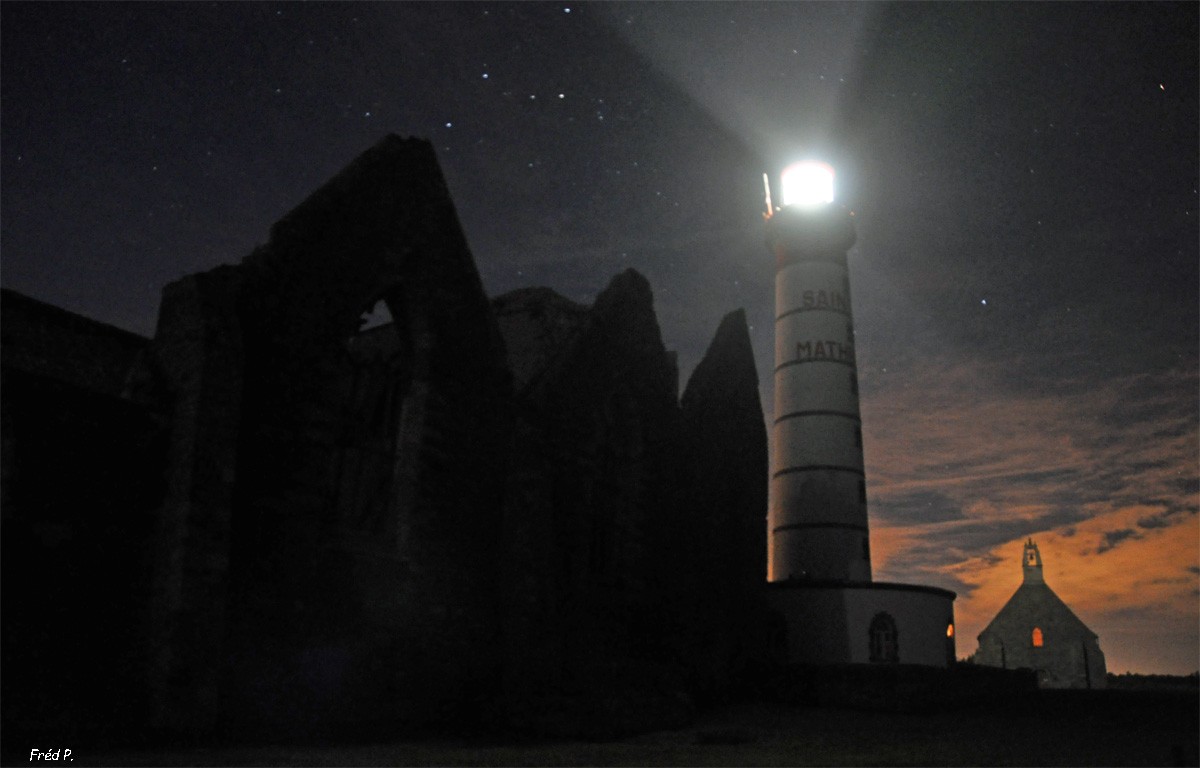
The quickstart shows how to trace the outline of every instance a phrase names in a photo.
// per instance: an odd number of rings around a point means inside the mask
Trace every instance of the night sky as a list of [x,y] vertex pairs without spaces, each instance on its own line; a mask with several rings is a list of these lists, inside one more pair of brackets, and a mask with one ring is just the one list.
[[129,330],[152,335],[162,286],[186,274],[238,261],[267,238],[269,225],[388,132],[432,139],[488,294],[539,284],[586,303],[619,271],[632,266],[650,279],[665,343],[677,351],[685,382],[725,313],[744,306],[751,322],[765,411],[773,409],[773,264],[764,247],[762,174],[804,157],[821,157],[838,168],[838,200],[855,211],[859,238],[850,255],[876,580],[933,584],[958,591],[959,655],[975,651],[975,636],[1020,584],[1020,543],[1030,535],[1040,544],[1049,584],[1099,636],[1111,671],[1190,673],[1198,667],[1200,428],[1197,4],[586,3],[96,4],[0,3],[0,229],[3,286]]

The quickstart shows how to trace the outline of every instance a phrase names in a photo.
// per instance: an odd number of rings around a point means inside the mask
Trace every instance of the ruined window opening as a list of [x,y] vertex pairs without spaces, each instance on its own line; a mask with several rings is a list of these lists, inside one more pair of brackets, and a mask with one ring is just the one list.
[[870,663],[898,663],[898,631],[894,620],[887,612],[880,612],[875,615],[869,626],[870,656]]
[[336,451],[333,482],[333,519],[339,527],[373,533],[393,533],[395,525],[390,508],[399,450],[399,430],[413,378],[414,344],[405,316],[395,316],[392,311],[402,300],[398,294],[375,301],[358,316],[356,330],[346,338],[340,380],[336,394]]
[[381,298],[376,302],[372,308],[362,313],[359,320],[359,333],[381,326],[389,324],[393,322],[393,318],[385,300]]
[[1038,627],[1034,627],[1032,631],[1032,645],[1035,647],[1044,647],[1044,636],[1042,630]]

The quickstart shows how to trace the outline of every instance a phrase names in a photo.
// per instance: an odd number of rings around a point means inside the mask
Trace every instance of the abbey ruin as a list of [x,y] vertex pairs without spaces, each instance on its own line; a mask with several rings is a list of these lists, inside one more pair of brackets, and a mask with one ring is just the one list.
[[[726,316],[680,398],[675,356],[663,346],[648,282],[633,270],[617,275],[589,308],[537,287],[488,300],[429,143],[388,135],[274,225],[268,241],[240,262],[178,279],[163,290],[156,334],[146,339],[5,290],[2,298],[4,687],[6,728],[33,733],[72,727],[193,733],[337,730],[481,717],[564,734],[627,730],[685,719],[692,701],[726,691],[769,654],[770,622],[761,602],[765,569],[766,439],[746,321],[740,310]],[[365,329],[361,318],[382,301],[392,322]]]

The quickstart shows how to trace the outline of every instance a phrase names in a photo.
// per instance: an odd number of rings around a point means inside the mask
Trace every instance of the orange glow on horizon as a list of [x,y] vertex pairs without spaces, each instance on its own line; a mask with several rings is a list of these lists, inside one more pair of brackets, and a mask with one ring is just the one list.
[[870,504],[873,575],[876,580],[935,585],[956,591],[955,626],[961,656],[973,654],[977,636],[1021,586],[1023,543],[1031,536],[1038,542],[1046,583],[1098,637],[1109,671],[1186,675],[1196,671],[1200,632],[1200,528],[1195,495],[1197,439],[1194,414],[1177,413],[1169,422],[1112,424],[1112,414],[1128,410],[1131,400],[1166,410],[1169,402],[1154,393],[1196,383],[1196,374],[1177,372],[1112,379],[1106,387],[1071,397],[1024,393],[990,383],[1002,377],[981,364],[941,366],[924,364],[905,373],[905,386],[863,396],[864,447]]

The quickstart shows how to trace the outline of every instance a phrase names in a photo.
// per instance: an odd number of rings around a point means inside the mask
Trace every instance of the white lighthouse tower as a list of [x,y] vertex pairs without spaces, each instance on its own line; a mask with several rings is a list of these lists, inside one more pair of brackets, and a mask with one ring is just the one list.
[[954,592],[934,587],[872,581],[863,443],[847,256],[857,236],[850,211],[834,204],[834,173],[827,164],[806,161],[789,167],[781,178],[782,208],[771,207],[768,183],[767,244],[776,264],[776,292],[773,449],[771,465],[771,504],[768,515],[768,582],[770,602],[784,620],[787,662],[802,664],[892,663],[945,666],[955,660]]
[[852,316],[846,252],[855,241],[855,230],[849,212],[833,204],[833,170],[823,163],[798,163],[783,172],[783,208],[768,218],[768,244],[776,259],[775,411],[771,471],[772,502],[769,514],[769,580],[801,579],[869,581],[871,577],[865,482]]

